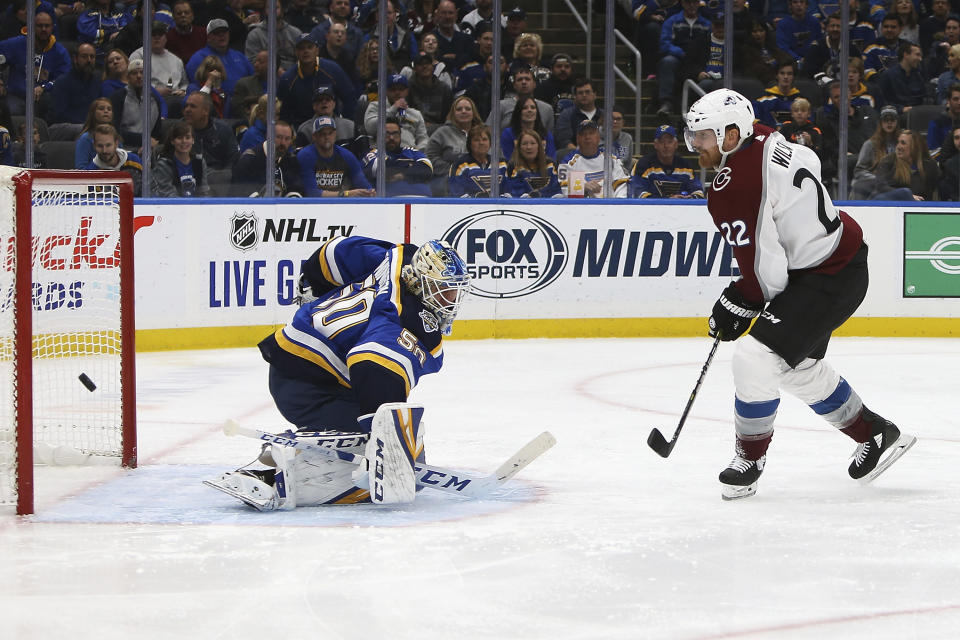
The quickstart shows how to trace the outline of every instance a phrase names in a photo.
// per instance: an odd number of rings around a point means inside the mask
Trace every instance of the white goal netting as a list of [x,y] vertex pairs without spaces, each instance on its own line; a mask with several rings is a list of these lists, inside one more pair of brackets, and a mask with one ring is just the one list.
[[[31,255],[18,255],[15,245],[18,231],[16,217],[18,182],[12,179],[20,170],[0,166],[0,235],[5,264],[0,274],[3,301],[0,310],[0,363],[3,379],[0,401],[0,504],[16,503],[19,472],[17,442],[18,423],[17,388],[27,380],[22,374],[25,354],[15,351],[16,307],[28,304],[32,311],[32,384],[28,385],[33,407],[32,438],[35,463],[82,462],[87,456],[122,456],[123,361],[121,346],[121,286],[119,184],[85,184],[68,180],[36,180],[31,187]],[[32,267],[30,296],[18,296],[14,279],[14,266],[28,260]]]

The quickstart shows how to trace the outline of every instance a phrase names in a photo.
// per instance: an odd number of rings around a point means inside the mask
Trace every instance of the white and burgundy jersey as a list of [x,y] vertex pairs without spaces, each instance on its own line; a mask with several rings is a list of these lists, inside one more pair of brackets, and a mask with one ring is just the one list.
[[835,273],[848,263],[862,245],[862,229],[848,214],[835,208],[821,180],[821,166],[819,158],[810,148],[788,142],[782,135],[767,127],[755,123],[753,137],[727,158],[707,193],[707,207],[716,225],[732,248],[742,275],[736,286],[749,302],[769,302],[786,287],[789,273],[802,270]]

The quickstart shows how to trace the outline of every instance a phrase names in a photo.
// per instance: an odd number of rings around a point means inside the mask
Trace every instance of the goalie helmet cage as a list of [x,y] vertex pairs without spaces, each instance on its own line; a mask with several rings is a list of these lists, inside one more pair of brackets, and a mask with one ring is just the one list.
[[34,513],[34,447],[49,454],[48,463],[76,463],[94,456],[118,456],[123,467],[136,467],[135,360],[133,278],[133,184],[124,172],[28,170],[0,166],[0,235],[4,260],[0,275],[0,366],[4,367],[0,415],[0,506],[15,504],[17,515]]

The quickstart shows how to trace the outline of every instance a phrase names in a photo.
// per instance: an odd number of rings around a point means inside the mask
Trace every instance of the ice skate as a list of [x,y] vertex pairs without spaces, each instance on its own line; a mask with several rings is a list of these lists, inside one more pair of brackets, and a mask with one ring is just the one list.
[[275,488],[267,482],[267,474],[273,475],[272,470],[263,471],[257,470],[241,470],[233,472],[226,472],[214,480],[206,480],[202,483],[240,500],[246,504],[260,511],[271,511],[278,508],[278,502]]
[[738,453],[729,464],[725,470],[719,475],[719,479],[722,484],[722,500],[732,500],[752,496],[756,491],[759,479],[764,467],[766,458],[765,454],[756,460],[748,460]]
[[853,460],[848,469],[850,476],[863,484],[869,483],[885,471],[909,449],[917,441],[916,437],[908,434],[902,434],[896,425],[868,409],[864,406],[861,418],[871,426],[871,436],[869,440],[859,444],[853,455]]

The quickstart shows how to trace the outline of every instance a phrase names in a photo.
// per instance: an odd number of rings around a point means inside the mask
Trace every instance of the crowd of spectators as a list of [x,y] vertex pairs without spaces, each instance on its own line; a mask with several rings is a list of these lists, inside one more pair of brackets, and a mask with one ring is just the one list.
[[[954,133],[960,124],[960,21],[948,0],[850,0],[850,49],[839,52],[843,27],[836,3],[825,0],[733,1],[733,34],[725,34],[724,4],[715,0],[619,0],[630,7],[646,70],[658,87],[655,107],[662,123],[649,140],[636,140],[624,128],[623,109],[601,103],[594,80],[577,76],[569,53],[545,54],[543,39],[528,23],[524,9],[509,6],[495,18],[491,0],[388,0],[385,33],[379,33],[379,0],[277,0],[275,57],[270,58],[263,0],[179,0],[153,4],[148,43],[141,38],[141,2],[39,0],[36,5],[33,96],[26,96],[26,0],[14,0],[0,15],[0,54],[5,62],[0,85],[0,164],[23,163],[24,130],[13,125],[31,100],[45,136],[72,143],[73,168],[106,167],[137,173],[148,156],[152,167],[149,193],[161,197],[248,196],[266,193],[267,77],[272,64],[277,74],[274,189],[277,194],[322,197],[374,195],[379,172],[377,148],[382,146],[387,195],[474,197],[490,195],[492,168],[499,167],[499,194],[513,197],[602,196],[607,186],[612,197],[699,198],[704,194],[696,168],[678,152],[676,121],[682,82],[690,78],[706,91],[722,85],[725,42],[734,43],[733,78],[761,79],[764,87],[751,95],[758,119],[819,152],[826,182],[836,181],[840,111],[848,114],[848,167],[853,193],[860,198],[956,199],[958,154]],[[379,46],[386,46],[385,122],[379,121]],[[839,109],[841,55],[849,59],[849,105]],[[924,105],[941,105],[937,112],[909,130],[910,111]],[[501,24],[501,60],[494,61],[492,24]],[[500,104],[492,104],[494,64],[500,63]],[[654,152],[636,159],[634,152],[641,142],[652,142]],[[499,158],[491,158],[491,132],[499,131]],[[35,148],[33,166],[44,166],[51,158]],[[612,149],[603,149],[606,126],[612,128]],[[144,78],[144,57],[149,49],[151,78]]]
[[[952,183],[957,161],[951,133],[960,120],[960,3],[949,0],[849,0],[849,48],[840,50],[844,27],[838,2],[827,0],[732,0],[733,33],[725,39],[724,2],[690,0],[630,0],[635,36],[644,54],[644,73],[658,85],[656,110],[662,122],[677,118],[683,81],[691,80],[707,91],[717,87],[716,80],[724,75],[724,47],[731,42],[733,51],[732,85],[752,100],[758,120],[781,131],[790,140],[814,148],[823,160],[824,181],[834,189],[838,181],[839,113],[848,113],[847,176],[852,185],[851,196],[860,199],[956,200],[958,185]],[[848,81],[850,104],[840,106],[840,82]],[[848,60],[848,78],[840,78],[840,60]],[[958,96],[956,106],[950,106],[954,90]]]

